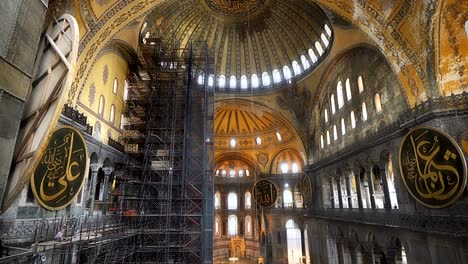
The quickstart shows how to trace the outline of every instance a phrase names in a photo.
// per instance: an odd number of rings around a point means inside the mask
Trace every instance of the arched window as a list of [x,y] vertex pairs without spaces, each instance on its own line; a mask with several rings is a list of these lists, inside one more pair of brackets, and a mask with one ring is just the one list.
[[109,120],[113,125],[115,121],[115,106],[112,104],[110,108],[110,116]]
[[338,107],[339,109],[343,107],[344,103],[342,82],[340,80],[337,85],[337,93]]
[[202,74],[199,74],[197,81],[198,85],[203,85],[204,81],[204,78]]
[[284,206],[285,208],[289,208],[293,206],[293,196],[291,190],[288,188],[283,191],[283,200]]
[[236,174],[234,169],[232,169],[229,171],[229,175],[231,178],[235,177]]
[[250,173],[248,169],[245,171],[247,177],[251,176],[250,175]]
[[354,111],[351,111],[351,127],[354,129],[356,126],[356,121]]
[[245,209],[251,209],[251,196],[250,192],[246,192],[245,195]]
[[363,102],[362,105],[362,120],[365,121],[367,120],[367,111],[365,102]]
[[323,133],[320,137],[320,145],[323,150],[324,147],[324,140]]
[[301,73],[301,69],[298,63],[296,62],[298,61],[293,61],[292,64],[293,71],[296,76],[300,74]]
[[326,23],[324,26],[324,28],[328,36],[331,37],[332,33],[331,29],[330,28]]
[[330,134],[328,129],[327,131],[327,135],[326,133],[327,139],[327,145],[330,145],[330,140],[331,142],[330,138]]
[[120,119],[120,127],[118,127],[122,130],[124,127],[124,116],[125,115],[121,114]]
[[[301,242],[301,241],[305,241],[307,246],[307,241],[304,236],[304,240],[301,239],[301,231],[298,227],[296,223],[291,219],[286,222],[286,231],[287,253],[287,263],[297,263],[298,255],[301,254],[302,249]],[[306,232],[304,232],[305,236]],[[307,249],[306,252],[307,254]]]
[[325,46],[326,47],[330,46],[329,45],[329,41],[323,32],[321,35],[321,39]]
[[342,135],[345,135],[346,134],[346,130],[345,121],[343,117],[341,120],[341,127]]
[[337,129],[336,125],[333,125],[333,131],[334,141],[336,141],[338,137],[337,130]]
[[209,75],[208,80],[208,85],[209,87],[213,87],[214,83],[214,76],[213,75]]
[[318,54],[319,52],[319,56],[323,55],[324,51],[321,44],[317,41],[315,43],[315,49],[316,47]]
[[280,133],[278,132],[276,132],[276,136],[278,141],[282,141],[282,137]]
[[285,79],[288,80],[292,77],[290,69],[286,64],[283,68],[283,74]]
[[257,75],[255,74],[253,74],[251,78],[251,82],[252,88],[258,88],[259,86],[259,80]]
[[300,58],[301,58],[302,65],[304,69],[308,69],[310,66],[310,64],[306,57],[303,55],[302,54]]
[[272,71],[273,79],[274,83],[278,83],[281,82],[281,76],[279,71],[277,70],[279,69],[275,69]]
[[226,83],[226,79],[224,75],[222,75],[219,77],[218,84],[219,88],[224,88]]
[[237,205],[238,201],[237,202],[237,197],[236,193],[231,192],[231,193],[228,194],[228,209],[231,210],[235,210],[237,209]]
[[221,209],[220,198],[221,200],[220,194],[221,193],[217,192],[215,194],[214,201],[215,199],[214,203],[215,209]]
[[328,119],[329,121],[328,116],[328,109],[325,109],[324,112],[324,117],[325,123],[328,123]]
[[113,87],[113,93],[116,94],[117,94],[118,88],[118,82],[117,78],[114,78]]
[[229,87],[232,89],[235,89],[236,87],[236,78],[235,76],[231,76],[230,79]]
[[263,72],[262,75],[262,82],[263,86],[269,86],[271,83],[270,77],[268,73],[267,72]]
[[247,89],[248,84],[246,75],[242,75],[241,78],[241,89]]
[[334,94],[332,94],[330,99],[331,109],[332,114],[335,114],[336,110],[335,105],[335,99]]
[[126,80],[124,80],[124,87],[123,100],[128,100],[128,81]]
[[468,19],[465,23],[465,33],[468,38]]
[[359,93],[363,92],[364,91],[364,87],[363,80],[362,76],[359,76],[357,80],[358,81],[358,85]]
[[228,230],[229,236],[236,236],[238,231],[237,230],[237,216],[235,215],[230,215],[228,219]]
[[293,162],[292,165],[292,172],[294,173],[298,173],[299,171],[299,167],[297,163],[295,162]]
[[104,112],[105,100],[103,95],[101,95],[99,101],[98,110],[98,114],[102,116]]
[[262,143],[262,139],[259,137],[256,138],[256,143],[257,145],[261,145]]
[[245,176],[244,175],[244,172],[241,168],[238,172],[238,176],[241,177]]
[[288,164],[285,162],[284,161],[281,165],[281,172],[283,173],[287,173],[288,171]]
[[381,112],[382,110],[380,95],[379,93],[376,93],[374,98],[375,108],[377,113]]
[[314,51],[312,50],[314,49],[310,49],[309,48],[308,53],[313,63],[316,63],[317,61],[318,60],[316,55]]
[[251,237],[252,235],[252,220],[250,216],[248,216],[250,215],[246,216],[245,221],[245,233],[247,237]]
[[227,173],[225,169],[224,169],[221,171],[222,177],[226,177]]
[[351,100],[352,97],[350,83],[349,78],[347,78],[346,81],[345,85],[346,87],[346,92],[348,102],[350,100]]

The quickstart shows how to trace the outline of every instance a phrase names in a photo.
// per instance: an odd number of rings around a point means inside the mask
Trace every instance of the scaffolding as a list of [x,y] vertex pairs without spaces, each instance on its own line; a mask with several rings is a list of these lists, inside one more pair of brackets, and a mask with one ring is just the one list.
[[[192,43],[188,49],[159,38],[149,38],[138,49],[139,64],[130,66],[128,94],[124,114],[128,123],[124,125],[124,135],[126,159],[115,172],[115,178],[109,210],[113,214],[102,217],[84,217],[68,220],[74,225],[67,227],[62,223],[56,225],[57,220],[32,224],[36,230],[30,237],[31,248],[7,259],[2,259],[1,263],[16,263],[24,261],[34,263],[212,263],[214,202],[213,169],[214,150],[213,141],[214,103],[214,88],[208,86],[208,77],[214,70],[213,61],[205,43]],[[65,241],[55,241],[54,234],[65,227]],[[47,235],[41,237],[42,229],[47,230]]]
[[[214,107],[213,90],[206,85],[197,82],[197,73],[202,72],[206,80],[213,68],[206,45],[198,44],[186,49],[176,48],[159,38],[150,38],[139,49],[140,66],[130,75],[129,95],[126,113],[129,123],[125,127],[126,151],[130,154],[118,178],[119,186],[114,193],[114,201],[122,212],[124,221],[132,219],[135,240],[130,240],[128,246],[116,245],[123,248],[113,255],[110,262],[117,263],[141,262],[146,263],[212,263],[213,194],[213,123]],[[105,255],[100,261],[109,262],[109,256]]]

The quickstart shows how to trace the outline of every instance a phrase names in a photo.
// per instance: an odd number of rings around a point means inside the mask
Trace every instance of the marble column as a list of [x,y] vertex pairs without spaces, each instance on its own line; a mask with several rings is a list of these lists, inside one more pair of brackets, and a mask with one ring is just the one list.
[[370,197],[371,204],[371,208],[374,209],[376,208],[375,198],[374,195],[374,184],[373,175],[372,171],[373,165],[368,165],[366,168],[366,174],[368,181]]
[[388,162],[386,163],[381,163],[379,166],[381,174],[383,187],[384,195],[384,200],[385,204],[384,205],[385,209],[389,211],[392,207],[390,197],[388,182]]
[[[356,188],[358,200],[358,203],[359,209],[363,209],[362,191],[360,175],[360,169],[354,171],[354,175],[356,184]],[[352,171],[351,173],[353,173]]]
[[329,183],[330,191],[331,206],[332,208],[336,208],[336,206],[334,198],[334,192],[333,183],[333,179],[330,179]]
[[339,208],[343,208],[342,194],[341,189],[341,182],[340,177],[337,177],[336,179],[338,192]]
[[339,239],[338,241],[337,239],[337,250],[338,260],[338,264],[344,264],[345,255],[344,248],[344,243],[343,239]]
[[103,165],[96,163],[92,164],[90,164],[91,172],[92,173],[91,178],[90,188],[89,197],[90,202],[89,211],[89,215],[93,215],[94,208],[95,192],[96,192],[97,176],[99,168]]
[[345,179],[347,195],[348,204],[348,208],[353,208],[352,203],[352,193],[350,177],[350,173],[346,173]]
[[109,182],[110,176],[113,170],[111,167],[106,167],[102,169],[104,173],[105,177],[104,177],[103,196],[103,200],[102,198],[103,204],[103,214],[106,214],[108,208],[107,204],[109,193]]

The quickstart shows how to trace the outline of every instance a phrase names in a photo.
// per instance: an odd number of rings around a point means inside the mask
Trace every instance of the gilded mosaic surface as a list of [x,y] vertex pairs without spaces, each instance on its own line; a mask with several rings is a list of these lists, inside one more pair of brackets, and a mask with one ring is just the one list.
[[265,0],[205,0],[205,1],[209,8],[216,12],[224,15],[237,16],[241,16],[250,14],[254,12],[264,5]]

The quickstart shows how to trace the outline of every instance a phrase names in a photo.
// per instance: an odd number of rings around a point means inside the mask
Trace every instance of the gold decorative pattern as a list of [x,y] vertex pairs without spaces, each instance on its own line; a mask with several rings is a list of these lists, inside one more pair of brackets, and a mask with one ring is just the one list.
[[65,126],[54,131],[49,139],[46,147],[41,154],[36,165],[31,180],[31,188],[39,204],[45,208],[51,210],[59,210],[68,206],[80,191],[86,177],[88,164],[88,155],[86,143],[80,132],[73,127]]
[[434,128],[426,127],[419,127],[410,131],[404,138],[401,144],[399,157],[401,174],[402,179],[409,193],[420,203],[427,207],[434,208],[441,208],[446,207],[452,204],[458,199],[465,189],[466,183],[466,168],[465,159],[461,150],[454,140],[444,132]]
[[265,1],[263,0],[205,0],[208,7],[212,10],[216,12],[224,15],[237,16],[245,16],[250,14],[254,12],[264,5]]

